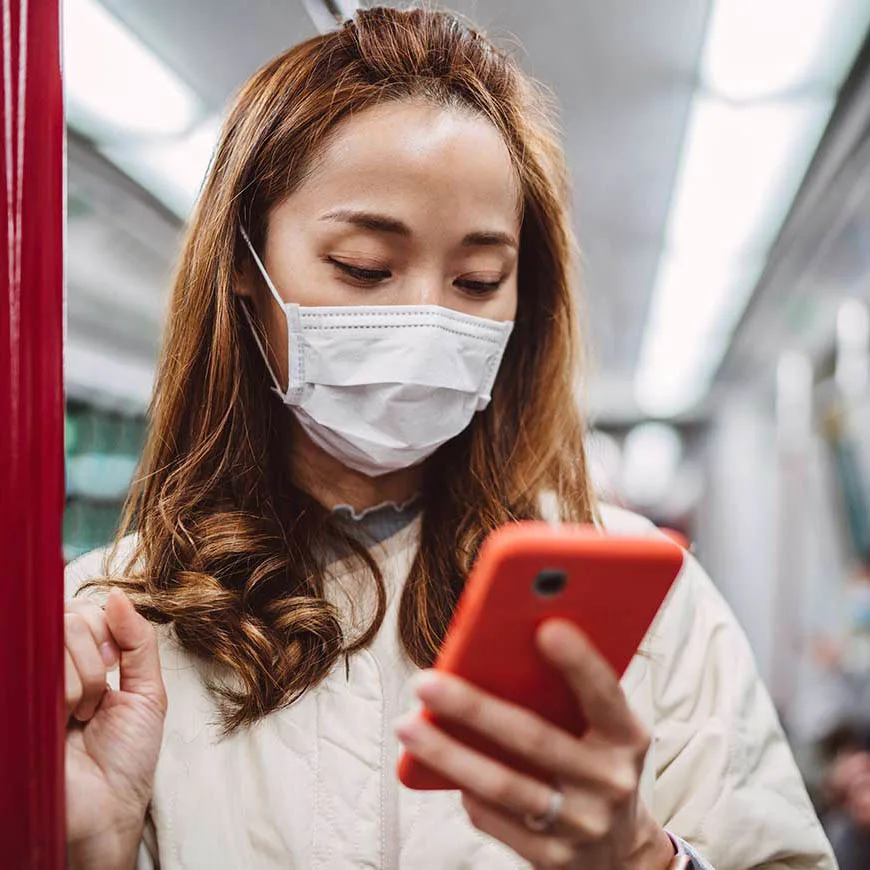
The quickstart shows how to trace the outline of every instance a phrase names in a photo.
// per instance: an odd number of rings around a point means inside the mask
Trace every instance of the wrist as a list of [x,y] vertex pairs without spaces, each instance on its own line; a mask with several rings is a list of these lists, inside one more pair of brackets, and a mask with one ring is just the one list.
[[676,851],[674,843],[670,836],[649,814],[644,808],[641,812],[642,820],[639,824],[634,846],[631,852],[627,866],[632,870],[671,870],[676,856]]

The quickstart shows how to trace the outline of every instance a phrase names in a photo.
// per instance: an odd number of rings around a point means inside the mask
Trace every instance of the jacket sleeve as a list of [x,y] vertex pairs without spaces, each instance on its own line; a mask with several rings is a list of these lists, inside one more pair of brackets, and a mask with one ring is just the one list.
[[717,870],[810,870],[835,870],[836,862],[809,799],[768,694],[759,677],[750,647],[731,611],[696,560],[690,556],[647,640],[655,713],[652,751],[656,777],[653,812],[658,822],[693,846]]

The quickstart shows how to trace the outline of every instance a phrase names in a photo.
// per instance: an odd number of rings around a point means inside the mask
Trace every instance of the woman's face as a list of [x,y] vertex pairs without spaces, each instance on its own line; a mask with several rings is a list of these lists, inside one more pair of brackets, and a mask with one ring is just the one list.
[[[514,320],[517,306],[517,270],[520,223],[520,197],[518,181],[506,146],[494,125],[477,115],[414,100],[373,107],[342,123],[304,183],[269,215],[263,263],[282,299],[305,306],[386,305],[437,305],[497,321]],[[268,292],[251,293],[251,285],[244,281],[238,292],[253,296],[271,348],[286,348],[285,317]],[[282,382],[286,383],[286,353],[272,354]]]

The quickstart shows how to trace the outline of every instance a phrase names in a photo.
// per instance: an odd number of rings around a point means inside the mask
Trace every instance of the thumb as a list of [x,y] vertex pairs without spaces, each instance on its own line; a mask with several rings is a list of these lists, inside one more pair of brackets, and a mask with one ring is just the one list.
[[107,624],[120,650],[120,691],[142,695],[156,702],[162,707],[165,702],[165,692],[162,679],[155,628],[137,612],[129,598],[118,589],[112,589],[109,594],[105,609]]

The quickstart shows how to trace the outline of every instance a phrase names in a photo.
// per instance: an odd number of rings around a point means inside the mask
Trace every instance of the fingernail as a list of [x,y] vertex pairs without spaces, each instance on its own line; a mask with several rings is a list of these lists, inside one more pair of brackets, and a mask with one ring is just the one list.
[[104,642],[100,647],[101,656],[107,668],[111,670],[118,664],[119,658],[119,653],[116,646],[109,642]]
[[123,597],[122,591],[114,587],[109,590],[105,603],[108,604],[109,601],[113,599],[118,599]]
[[397,718],[393,723],[394,730],[399,739],[404,743],[410,742],[416,734],[418,729],[417,724],[419,720],[418,716],[413,713],[407,713]]
[[571,634],[576,632],[574,626],[562,619],[549,619],[539,627],[537,635],[538,643],[544,646],[546,652],[557,655],[563,652],[567,643],[571,641]]
[[433,698],[443,684],[440,676],[436,671],[429,669],[418,672],[413,678],[413,686],[415,694],[420,698],[424,700]]

